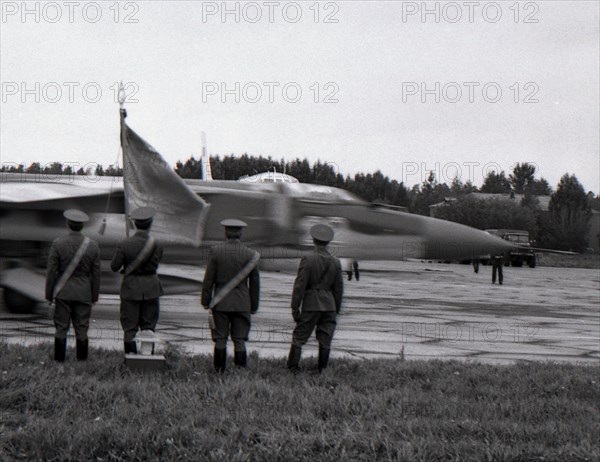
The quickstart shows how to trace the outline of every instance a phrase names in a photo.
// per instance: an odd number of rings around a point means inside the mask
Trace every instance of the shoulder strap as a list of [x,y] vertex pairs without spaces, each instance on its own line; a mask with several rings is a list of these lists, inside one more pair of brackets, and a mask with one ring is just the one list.
[[126,267],[124,272],[125,276],[129,275],[139,267],[146,259],[150,254],[154,247],[155,239],[150,235],[148,239],[145,243],[141,251],[131,263]]
[[53,293],[53,298],[56,298],[57,294],[62,290],[69,279],[80,262],[91,240],[86,236],[80,245],[78,249],[65,270],[62,274],[60,278],[54,288]]
[[256,251],[251,250],[253,253],[251,258],[242,269],[215,294],[209,305],[209,309],[213,309],[215,305],[219,303],[226,295],[244,279],[246,278],[257,265],[260,258],[260,254]]

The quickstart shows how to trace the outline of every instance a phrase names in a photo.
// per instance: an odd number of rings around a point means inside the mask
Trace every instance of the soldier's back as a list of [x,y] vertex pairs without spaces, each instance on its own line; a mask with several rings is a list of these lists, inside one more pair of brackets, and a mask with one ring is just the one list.
[[217,283],[225,283],[237,275],[252,257],[252,251],[245,245],[238,241],[228,241],[217,245],[212,248],[212,256],[215,260],[216,266],[216,279]]
[[[64,271],[74,257],[84,240],[84,235],[72,233],[57,238],[53,241],[53,245],[56,250],[59,259],[58,266],[60,272]],[[99,257],[99,247],[97,242],[90,238],[88,245],[76,269],[76,273],[80,274],[90,272],[95,259]]]

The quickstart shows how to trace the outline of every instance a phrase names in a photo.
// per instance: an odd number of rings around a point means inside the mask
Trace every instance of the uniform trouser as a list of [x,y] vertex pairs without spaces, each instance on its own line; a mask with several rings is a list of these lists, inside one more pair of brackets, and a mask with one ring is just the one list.
[[225,349],[227,345],[227,340],[230,335],[233,342],[235,351],[241,352],[246,350],[245,343],[248,339],[251,325],[251,314],[248,312],[226,312],[213,310],[213,318],[215,326],[211,333],[216,349]]
[[503,282],[503,273],[502,264],[498,265],[493,265],[492,272],[492,282],[495,283],[496,279],[496,272],[498,275],[498,279],[500,284],[504,283]]
[[302,347],[308,340],[316,326],[316,338],[321,348],[330,349],[332,340],[335,330],[337,313],[334,311],[321,312],[323,311],[308,312],[302,311],[299,322],[298,321],[293,332],[292,341],[292,345],[298,347]]
[[88,303],[77,301],[63,300],[57,298],[55,301],[54,323],[56,328],[55,337],[59,339],[66,339],[72,321],[77,340],[88,340],[89,321],[92,305]]
[[150,330],[154,331],[159,317],[159,298],[144,300],[133,300],[121,299],[120,314],[121,325],[124,330],[124,342],[132,342],[137,334],[138,328],[142,330]]

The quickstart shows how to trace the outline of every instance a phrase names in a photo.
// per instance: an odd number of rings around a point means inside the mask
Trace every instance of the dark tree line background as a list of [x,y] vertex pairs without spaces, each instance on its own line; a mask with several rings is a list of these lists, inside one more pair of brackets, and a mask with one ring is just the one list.
[[[210,156],[212,175],[215,180],[235,180],[244,175],[250,175],[274,169],[297,178],[300,182],[332,186],[347,190],[368,201],[404,207],[411,213],[430,215],[430,205],[446,202],[435,209],[437,217],[471,226],[479,229],[506,228],[527,230],[538,246],[564,250],[584,251],[587,247],[592,209],[600,211],[600,199],[591,192],[587,193],[574,175],[564,174],[555,191],[544,178],[536,179],[536,167],[527,163],[516,164],[511,173],[489,171],[480,189],[469,182],[463,183],[458,177],[449,185],[437,181],[432,171],[425,181],[409,188],[403,183],[384,175],[379,169],[373,173],[358,173],[352,176],[340,174],[335,164],[318,161],[311,164],[307,159],[287,161],[244,154],[240,156]],[[105,168],[98,164],[75,171],[68,165],[64,166],[57,162],[43,166],[37,161],[28,166],[2,166],[2,171],[53,175],[68,174],[73,175],[122,176],[122,169],[117,165],[111,165]],[[177,162],[174,170],[183,178],[203,178],[202,161],[193,157]],[[519,201],[498,197],[481,197],[470,194],[475,192],[497,194],[520,194],[524,197]],[[551,196],[547,212],[541,210],[537,196]]]
[[49,178],[59,175],[71,175],[88,176],[92,175],[99,176],[123,176],[123,169],[117,165],[109,165],[105,170],[102,165],[95,163],[91,164],[94,166],[79,167],[76,171],[68,164],[64,165],[59,162],[54,162],[43,166],[38,162],[33,162],[27,167],[23,164],[16,166],[3,164],[0,170],[1,172],[16,173],[39,174],[45,175]]

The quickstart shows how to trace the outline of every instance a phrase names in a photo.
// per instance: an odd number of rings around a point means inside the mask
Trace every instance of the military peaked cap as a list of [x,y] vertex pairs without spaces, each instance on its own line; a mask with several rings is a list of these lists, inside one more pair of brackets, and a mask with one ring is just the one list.
[[84,223],[90,220],[87,214],[82,211],[75,209],[69,209],[65,211],[64,210],[63,216],[68,220],[72,222],[80,223]]
[[334,236],[334,232],[332,228],[326,225],[322,224],[317,224],[310,229],[310,233],[313,238],[319,241],[326,242],[330,242]]
[[156,212],[155,208],[149,207],[142,207],[133,211],[130,216],[133,220],[138,221],[145,221],[150,220],[152,219]]
[[247,225],[244,221],[237,219],[225,219],[220,222],[221,225],[227,228],[243,228],[247,226]]

